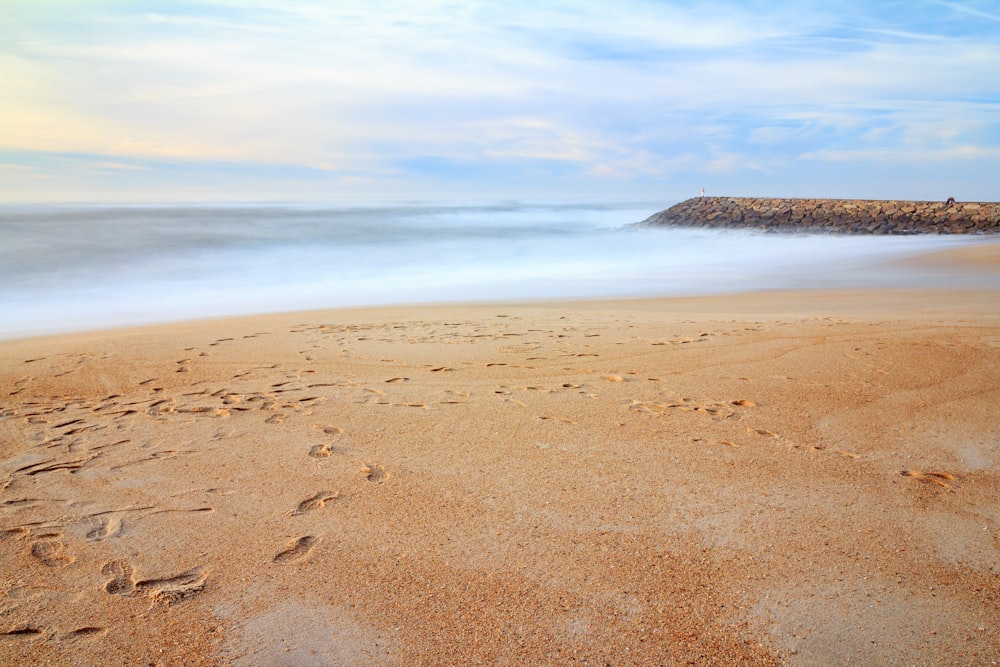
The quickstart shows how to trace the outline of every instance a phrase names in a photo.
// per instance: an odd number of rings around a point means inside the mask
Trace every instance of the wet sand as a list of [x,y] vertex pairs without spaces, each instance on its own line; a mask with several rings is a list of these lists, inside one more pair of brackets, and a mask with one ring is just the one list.
[[163,665],[663,664],[990,664],[1000,656],[1000,294],[995,291],[775,292],[705,298],[409,307],[298,313],[0,342],[0,664]]

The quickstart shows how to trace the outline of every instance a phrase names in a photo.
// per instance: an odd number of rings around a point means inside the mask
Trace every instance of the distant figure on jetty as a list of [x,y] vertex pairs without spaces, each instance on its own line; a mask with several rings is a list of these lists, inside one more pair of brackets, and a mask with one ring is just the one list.
[[701,189],[701,197],[704,197],[705,195],[705,191],[704,187],[702,188]]
[[948,205],[952,205],[956,203],[956,201],[954,197],[950,197],[946,200],[946,204]]

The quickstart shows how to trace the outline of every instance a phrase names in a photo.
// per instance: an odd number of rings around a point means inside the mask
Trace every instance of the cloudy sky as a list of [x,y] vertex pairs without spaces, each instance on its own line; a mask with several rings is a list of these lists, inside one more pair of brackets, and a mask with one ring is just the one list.
[[809,1],[547,0],[0,0],[0,202],[334,201],[679,201],[705,188],[708,194],[988,200],[1000,199],[1000,0]]

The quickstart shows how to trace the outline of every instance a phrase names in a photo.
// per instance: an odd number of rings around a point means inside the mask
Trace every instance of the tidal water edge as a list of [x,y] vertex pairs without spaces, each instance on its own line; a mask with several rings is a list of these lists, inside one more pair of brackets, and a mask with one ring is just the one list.
[[0,206],[0,338],[206,317],[319,308],[450,301],[692,295],[767,289],[831,287],[983,287],[983,276],[931,275],[891,260],[975,242],[973,238],[952,236],[887,237],[765,234],[746,232],[632,227],[655,211],[656,205],[508,205],[488,206],[401,206],[335,207],[303,206]]

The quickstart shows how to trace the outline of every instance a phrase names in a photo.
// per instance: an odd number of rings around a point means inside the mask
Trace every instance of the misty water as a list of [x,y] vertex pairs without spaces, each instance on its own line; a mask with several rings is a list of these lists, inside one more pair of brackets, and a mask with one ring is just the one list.
[[893,260],[978,241],[971,237],[790,235],[631,226],[664,205],[512,205],[488,206],[388,206],[384,207],[234,206],[181,207],[9,206],[0,208],[0,338],[227,315],[367,305],[518,299],[695,295],[768,289],[941,286],[980,287],[987,278],[971,274],[938,274]]

